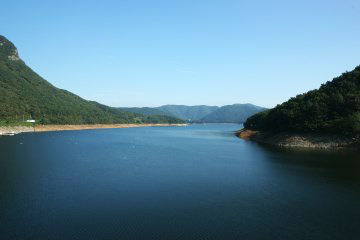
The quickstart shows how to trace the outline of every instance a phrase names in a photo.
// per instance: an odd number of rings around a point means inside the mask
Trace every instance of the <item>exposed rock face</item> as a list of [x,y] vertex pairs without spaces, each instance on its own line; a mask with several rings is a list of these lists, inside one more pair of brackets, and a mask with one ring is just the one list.
[[16,61],[20,60],[20,58],[17,50],[14,44],[4,37],[0,35],[0,58],[4,59],[8,59],[12,61]]
[[329,150],[333,149],[350,148],[359,148],[360,138],[353,138],[336,135],[328,134],[322,134],[310,133],[306,134],[290,133],[280,133],[276,134],[266,133],[244,129],[237,132],[236,135],[241,138],[269,145],[273,145],[279,147],[292,148],[315,149],[322,149]]
[[20,60],[18,53],[19,52],[15,49],[12,54],[13,55],[10,55],[8,56],[9,60],[13,61],[17,61]]
[[34,132],[34,128],[32,127],[20,126],[17,126],[13,127],[0,127],[0,136],[2,135],[17,134],[25,132]]

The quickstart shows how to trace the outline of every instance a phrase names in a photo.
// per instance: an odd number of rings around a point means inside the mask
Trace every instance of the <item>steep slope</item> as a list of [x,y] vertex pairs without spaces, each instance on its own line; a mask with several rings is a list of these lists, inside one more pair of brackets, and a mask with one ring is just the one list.
[[355,136],[360,134],[360,65],[350,72],[347,72],[323,85],[317,90],[310,91],[304,94],[299,95],[270,110],[254,115],[247,120],[244,125],[246,129],[275,133],[286,132],[325,133],[337,134],[351,136]]
[[198,121],[202,118],[219,108],[220,107],[214,106],[207,106],[203,105],[195,106],[175,105],[165,105],[157,108],[159,109],[166,113],[167,115],[176,117],[182,119],[193,121]]
[[207,115],[200,120],[201,122],[210,123],[244,123],[248,117],[249,117],[259,112],[266,110],[265,108],[250,104],[235,104],[231,105],[228,105],[221,107],[217,109],[213,112]]
[[183,122],[175,118],[160,116],[147,116],[118,110],[118,109],[105,106],[95,102],[85,100],[70,92],[56,88],[33,71],[20,59],[16,47],[11,42],[4,37],[0,35],[0,123],[13,122],[22,121],[23,117],[27,118],[31,117],[44,124],[82,124],[105,123],[124,123],[147,122]]

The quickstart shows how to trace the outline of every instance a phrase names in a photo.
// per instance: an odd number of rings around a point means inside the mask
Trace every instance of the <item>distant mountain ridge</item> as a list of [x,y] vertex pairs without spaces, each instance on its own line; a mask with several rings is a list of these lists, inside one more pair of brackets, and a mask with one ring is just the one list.
[[201,122],[210,123],[243,123],[251,116],[259,112],[266,110],[266,108],[261,107],[251,104],[232,104],[234,105],[229,105],[223,106],[217,109],[213,112],[207,115],[200,120]]
[[158,107],[151,108],[147,107],[139,108],[121,108],[122,110],[149,115],[157,114],[161,114],[178,118],[192,122],[207,123],[241,123],[245,122],[247,118],[259,112],[266,110],[266,108],[261,107],[251,104],[234,104],[220,107],[216,106],[196,105],[198,106],[174,105],[166,105]]
[[122,110],[135,113],[147,115],[162,115],[173,116],[170,113],[166,112],[163,111],[157,108],[145,107],[123,107],[118,109]]
[[165,105],[160,107],[159,108],[159,109],[167,113],[171,115],[169,116],[173,116],[181,119],[193,121],[198,121],[202,118],[219,108],[216,106],[196,105],[197,106],[176,105]]
[[199,105],[197,106],[175,105],[162,105],[164,106],[149,108],[151,107],[134,107],[120,108],[121,110],[148,115],[153,115],[158,114],[170,116],[189,121],[199,121],[200,119],[218,109],[220,107],[214,106]]
[[170,116],[146,115],[123,111],[116,108],[106,106],[93,101],[88,101],[68,91],[56,88],[37,74],[22,61],[14,44],[4,37],[0,35],[0,124],[7,124],[11,122],[21,122],[25,119],[32,118],[43,124],[86,124],[109,123],[179,123],[184,121]]

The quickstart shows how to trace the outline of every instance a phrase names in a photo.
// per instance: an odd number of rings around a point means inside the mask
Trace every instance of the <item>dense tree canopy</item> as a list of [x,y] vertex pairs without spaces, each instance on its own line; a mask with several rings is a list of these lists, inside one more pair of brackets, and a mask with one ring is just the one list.
[[347,72],[323,85],[317,90],[313,90],[297,96],[274,108],[257,114],[249,118],[244,124],[245,128],[256,130],[277,132],[286,131],[311,132],[336,133],[340,134],[353,135],[360,134],[360,65],[350,72]]

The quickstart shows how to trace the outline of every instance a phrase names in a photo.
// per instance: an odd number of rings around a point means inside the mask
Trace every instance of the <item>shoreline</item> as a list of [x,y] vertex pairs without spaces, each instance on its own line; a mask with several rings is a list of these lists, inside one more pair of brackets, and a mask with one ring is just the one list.
[[307,133],[299,134],[301,133],[276,133],[276,134],[260,132],[247,129],[241,129],[235,133],[236,136],[245,140],[248,140],[264,144],[282,148],[303,149],[326,150],[354,149],[359,149],[359,138],[354,138],[331,134]]
[[28,132],[34,132],[34,128],[30,126],[0,126],[0,136],[12,136],[16,134]]
[[11,136],[17,134],[28,132],[40,132],[61,131],[77,131],[81,130],[104,129],[126,128],[143,127],[157,127],[180,126],[186,126],[189,124],[87,124],[80,125],[36,125],[33,127],[18,126],[8,127],[0,127],[0,136]]

